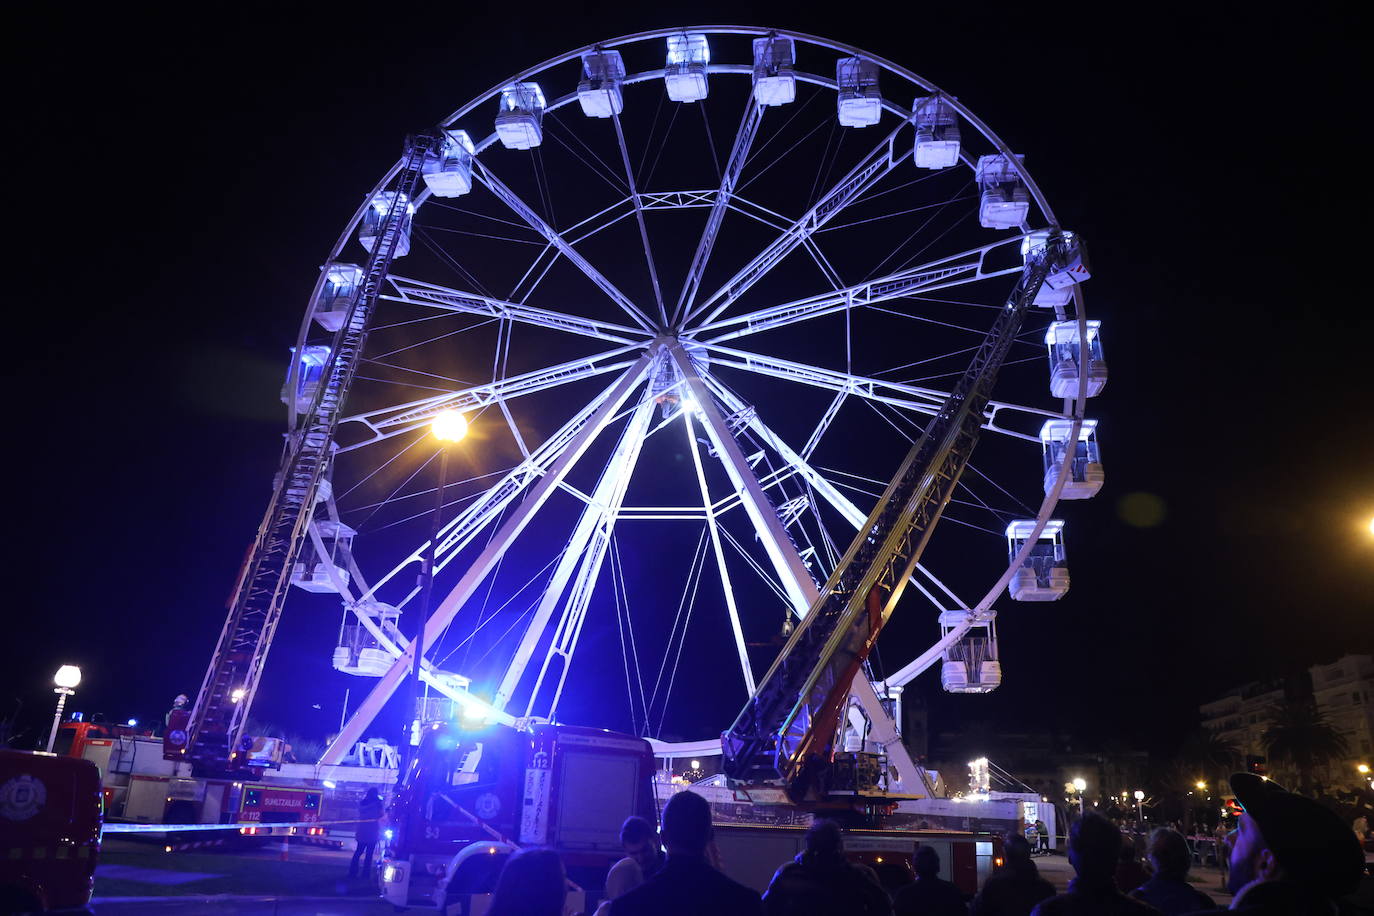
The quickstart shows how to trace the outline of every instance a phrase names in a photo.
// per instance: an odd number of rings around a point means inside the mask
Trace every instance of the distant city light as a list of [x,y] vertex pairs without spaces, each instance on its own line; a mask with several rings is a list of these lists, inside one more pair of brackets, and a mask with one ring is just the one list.
[[1363,775],[1368,775],[1371,771],[1370,765],[1363,763],[1357,764],[1357,771]]
[[700,761],[695,759],[691,761],[691,768],[695,770],[696,769],[700,769]]

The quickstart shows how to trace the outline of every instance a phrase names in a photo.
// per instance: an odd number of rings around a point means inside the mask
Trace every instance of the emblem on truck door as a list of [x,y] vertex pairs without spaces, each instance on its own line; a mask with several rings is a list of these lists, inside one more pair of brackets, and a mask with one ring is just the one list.
[[0,816],[11,821],[24,821],[32,817],[42,809],[46,801],[46,789],[43,782],[29,774],[23,774],[6,781],[0,788]]

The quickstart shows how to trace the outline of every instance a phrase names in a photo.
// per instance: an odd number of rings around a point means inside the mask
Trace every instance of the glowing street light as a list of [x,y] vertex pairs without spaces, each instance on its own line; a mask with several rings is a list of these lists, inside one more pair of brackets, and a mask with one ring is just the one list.
[[1200,780],[1195,783],[1195,788],[1201,791],[1207,789],[1207,784],[1204,780]]
[[1072,780],[1071,784],[1078,798],[1080,813],[1080,818],[1084,813],[1084,800],[1083,793],[1085,792],[1087,785],[1086,781],[1081,777],[1077,777]]
[[436,550],[440,529],[445,490],[448,482],[450,445],[465,438],[469,428],[468,420],[459,410],[446,409],[438,412],[431,420],[430,429],[439,446],[440,465],[434,505],[431,516],[430,534],[423,558],[420,574],[421,598],[416,634],[410,644],[413,668],[413,696],[414,728],[410,716],[405,717],[402,748],[410,746],[413,735],[418,736],[423,717],[420,707],[423,692],[422,679],[422,666],[425,630],[429,619],[432,597]]
[[1145,796],[1144,790],[1136,789],[1133,794],[1136,802],[1137,814],[1137,820],[1138,824],[1143,824],[1142,809],[1142,803]]
[[55,714],[46,748],[48,752],[52,752],[57,731],[60,725],[67,697],[75,693],[74,688],[81,682],[81,672],[78,666],[62,664],[54,676],[55,692],[58,696]]
[[431,433],[442,442],[456,442],[464,439],[468,431],[468,422],[464,414],[457,410],[447,409],[437,413],[431,422]]
[[1359,763],[1356,768],[1359,773],[1363,775],[1368,775],[1371,771],[1370,765],[1363,763]]

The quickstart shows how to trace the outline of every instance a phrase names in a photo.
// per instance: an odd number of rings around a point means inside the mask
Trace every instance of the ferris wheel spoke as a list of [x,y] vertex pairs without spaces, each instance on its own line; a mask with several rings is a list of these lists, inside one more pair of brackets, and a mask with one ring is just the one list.
[[490,316],[602,340],[628,344],[649,337],[645,330],[613,323],[584,318],[572,314],[527,305],[393,275],[388,278],[396,291],[396,295],[383,295],[383,299],[414,304],[467,314]]
[[621,291],[572,246],[568,241],[507,186],[498,179],[483,162],[473,159],[473,174],[496,196],[540,234],[583,273],[643,329],[652,333],[653,325],[650,319]]
[[721,175],[720,183],[702,234],[698,242],[691,265],[674,309],[672,321],[675,325],[686,309],[688,313],[695,304],[695,299],[703,273],[710,258],[726,210],[731,200],[741,172],[747,160],[762,119],[763,106],[756,102],[751,94],[732,145],[730,157]]
[[634,362],[630,355],[642,348],[637,345],[631,345],[500,380],[364,413],[341,418],[340,423],[359,423],[373,433],[372,438],[338,448],[339,453],[351,451],[421,428],[443,409],[454,409],[466,411],[484,408],[513,398],[536,393],[624,368]]
[[1017,236],[990,244],[909,267],[887,275],[850,286],[768,307],[734,317],[705,322],[692,330],[698,336],[719,332],[701,341],[711,344],[788,326],[833,313],[890,300],[1022,272],[1022,267],[992,268],[986,266],[989,254],[1010,244],[1020,244],[1021,237]]
[[770,270],[865,191],[887,174],[903,158],[896,152],[895,143],[898,133],[906,126],[904,122],[885,137],[847,174],[834,185],[810,208],[776,239],[701,304],[687,313],[687,323],[704,312],[703,324],[708,324],[763,278]]
[[682,413],[703,507],[721,582],[723,594],[746,689],[750,697],[755,693],[756,685],[734,595],[734,591],[725,559],[716,512],[712,509],[710,495],[691,417],[690,410]]
[[572,436],[567,445],[466,571],[460,580],[435,608],[420,637],[412,640],[404,655],[393,662],[326,750],[322,758],[322,763],[337,763],[379,713],[405,678],[416,652],[426,652],[448,627],[457,613],[490,573],[514,540],[523,530],[631,393],[644,379],[651,365],[648,355],[642,357],[609,388],[598,406]]
[[635,213],[647,268],[661,322],[666,326],[668,321],[666,308],[643,214],[645,209],[639,195],[619,114],[612,114],[612,120],[620,151],[625,175],[629,188],[630,196],[634,203]]
[[[563,656],[563,674],[571,661],[572,648],[605,555],[616,518],[641,450],[655,401],[646,394],[634,410],[609,462],[581,513],[579,519],[494,696],[493,706],[504,710],[517,688],[555,611],[571,581],[574,587],[567,597],[558,627],[529,698],[524,715],[530,715],[551,662],[555,655]],[[558,689],[552,702],[550,717],[561,693],[563,678],[560,674]]]
[[[727,347],[709,346],[713,365],[730,367],[761,375],[829,390],[845,396],[853,395],[875,403],[885,404],[925,415],[933,415],[949,395],[948,391],[922,387],[839,371]],[[1063,418],[1063,413],[1006,401],[990,399],[984,414],[985,419],[982,428],[1005,435],[1039,443],[1038,437],[996,423],[1000,412],[1024,414],[1038,420]],[[816,446],[809,442],[808,453]],[[836,402],[831,408],[839,409]]]

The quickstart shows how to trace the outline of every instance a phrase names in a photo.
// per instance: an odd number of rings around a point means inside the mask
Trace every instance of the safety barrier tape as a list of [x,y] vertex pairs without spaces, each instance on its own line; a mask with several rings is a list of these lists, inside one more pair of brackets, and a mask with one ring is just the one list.
[[310,828],[340,825],[356,825],[363,823],[356,819],[346,820],[300,822],[263,823],[259,822],[243,822],[228,824],[190,824],[106,823],[102,826],[102,832],[107,834],[116,833],[130,834],[149,833],[171,833],[217,831],[238,831],[252,829],[257,833],[268,830],[272,834],[281,829],[285,835],[290,835],[290,831],[295,830],[295,835],[305,836]]

